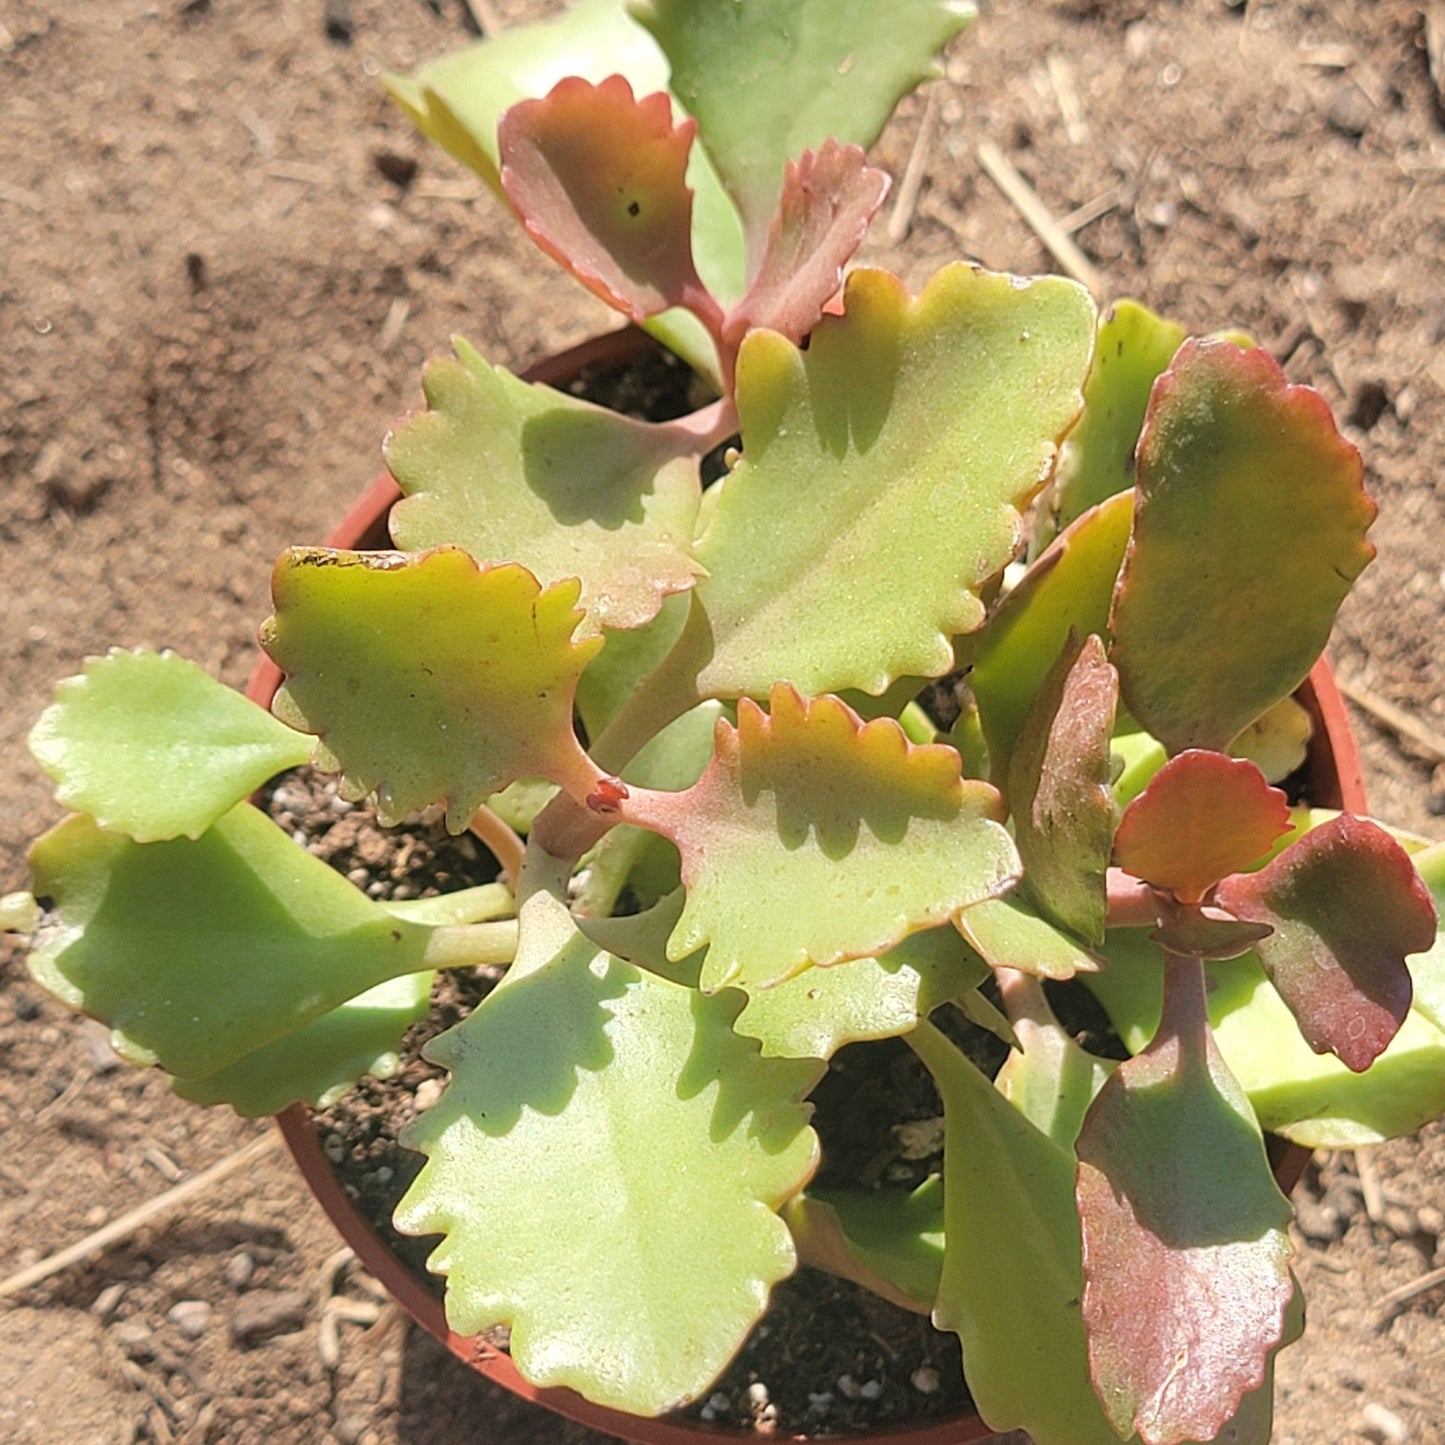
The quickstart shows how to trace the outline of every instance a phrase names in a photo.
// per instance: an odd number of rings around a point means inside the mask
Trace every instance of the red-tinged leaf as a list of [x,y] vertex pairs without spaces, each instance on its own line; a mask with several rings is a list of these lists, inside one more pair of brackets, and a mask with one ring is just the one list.
[[718,721],[712,758],[699,781],[685,792],[667,793],[633,787],[617,807],[622,821],[645,826],[670,838],[678,847],[687,902],[668,943],[667,956],[675,963],[708,944],[700,984],[707,993],[729,985],[751,991],[780,983],[808,968],[883,953],[911,933],[938,926],[974,904],[1002,893],[1018,875],[1017,854],[1001,820],[1001,799],[989,784],[961,779],[958,753],[944,745],[912,745],[894,719],[863,720],[835,696],[804,699],[789,683],[773,687],[768,714],[748,698],[739,702],[737,727]]
[[1164,1013],[1158,1031],[1144,1052],[1120,1065],[1095,1098],[1078,1139],[1077,1199],[1082,1231],[1085,1286],[1083,1304],[1093,1382],[1107,1417],[1122,1437],[1136,1431],[1147,1445],[1216,1439],[1248,1393],[1264,1381],[1272,1350],[1281,1343],[1294,1287],[1288,1264],[1292,1251],[1287,1233],[1290,1211],[1270,1172],[1263,1141],[1247,1099],[1221,1059],[1207,1025],[1202,966],[1195,960],[1172,959],[1166,977]]
[[735,346],[748,331],[762,326],[777,331],[797,343],[809,334],[842,286],[844,266],[858,248],[890,185],[887,174],[867,166],[863,149],[829,140],[787,164],[779,208],[771,223],[763,259],[746,295],[729,316],[723,328],[724,341]]
[[1402,847],[1380,826],[1346,813],[1311,831],[1257,873],[1227,878],[1217,891],[1217,902],[1241,918],[1269,924],[1274,932],[1255,947],[1265,971],[1297,1020],[1304,1038],[1317,1053],[1333,1053],[1351,1070],[1363,1072],[1392,1040],[1409,1010],[1413,990],[1405,956],[1429,950],[1435,942],[1436,918],[1432,899]]
[[1244,953],[1272,931],[1270,925],[1242,920],[1220,909],[1194,904],[1173,904],[1163,895],[1155,895],[1157,905],[1164,914],[1163,920],[1148,936],[1161,947],[1176,954],[1203,959],[1231,959]]
[[1117,677],[1099,637],[1091,634],[1081,643],[1072,636],[1036,698],[1011,759],[1008,793],[1029,896],[1050,919],[1094,945],[1103,941],[1107,906],[1105,882],[1114,832],[1115,812],[1110,783],[1110,743],[1117,700]]
[[1121,869],[1188,903],[1197,902],[1221,879],[1254,863],[1291,825],[1285,794],[1269,786],[1255,763],[1204,750],[1189,750],[1170,760],[1124,812],[1114,842],[1114,858]]
[[1340,603],[1375,550],[1364,537],[1377,509],[1363,488],[1360,454],[1338,433],[1324,399],[1308,387],[1291,385],[1268,353],[1223,340],[1186,342],[1154,387],[1137,455],[1134,529],[1113,604],[1111,659],[1120,672],[1121,698],[1132,716],[1172,754],[1190,748],[1224,749],[1239,733],[1300,683],[1321,652]]
[[503,114],[498,131],[502,187],[532,238],[602,299],[638,323],[674,305],[705,305],[706,293],[695,271],[691,248],[692,193],[683,179],[696,125],[689,119],[674,125],[670,97],[661,92],[636,99],[626,78],[616,74],[596,85],[576,77],[561,80],[544,99],[519,102]]

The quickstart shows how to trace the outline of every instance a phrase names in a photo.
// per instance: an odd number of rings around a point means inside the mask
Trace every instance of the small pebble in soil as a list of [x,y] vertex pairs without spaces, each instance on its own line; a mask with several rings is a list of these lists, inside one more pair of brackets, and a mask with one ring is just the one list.
[[858,1387],[858,1396],[864,1400],[869,1401],[877,1400],[881,1396],[882,1390],[881,1383],[875,1379],[870,1379]]
[[932,1394],[937,1392],[941,1382],[939,1372],[930,1366],[921,1366],[911,1375],[911,1382],[915,1390],[923,1394]]
[[133,1318],[122,1321],[115,1326],[113,1331],[114,1339],[127,1354],[134,1354],[142,1352],[148,1348],[152,1333],[150,1325],[143,1319]]
[[721,1416],[726,1416],[731,1409],[731,1399],[720,1391],[711,1396],[699,1413],[703,1420],[710,1422]]
[[229,1259],[225,1267],[225,1273],[228,1283],[237,1290],[244,1290],[254,1276],[256,1266],[254,1256],[243,1251]]
[[97,1296],[91,1306],[91,1314],[102,1320],[108,1320],[118,1306],[125,1292],[125,1285],[119,1281],[104,1288]]
[[860,1392],[858,1384],[850,1374],[844,1374],[837,1379],[836,1383],[838,1391],[845,1398],[851,1400],[858,1398]]
[[233,1310],[230,1327],[233,1338],[241,1345],[253,1344],[276,1334],[292,1332],[303,1327],[309,1301],[308,1295],[300,1291],[256,1290],[241,1296]]
[[415,1106],[418,1113],[422,1113],[434,1106],[444,1091],[445,1085],[443,1080],[439,1078],[423,1079],[416,1087],[414,1094]]
[[204,1334],[210,1323],[212,1315],[212,1307],[207,1301],[194,1299],[179,1301],[167,1312],[167,1318],[186,1339],[197,1340]]
[[1387,1407],[1371,1400],[1362,1407],[1362,1433],[1369,1439],[1383,1445],[1403,1445],[1410,1439],[1410,1429],[1401,1417]]

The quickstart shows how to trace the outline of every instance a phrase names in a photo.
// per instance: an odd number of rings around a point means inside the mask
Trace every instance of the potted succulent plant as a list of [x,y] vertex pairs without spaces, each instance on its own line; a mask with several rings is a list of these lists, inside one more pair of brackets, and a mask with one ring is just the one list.
[[[1445,852],[1293,791],[1312,725],[1299,693],[1370,550],[1361,463],[1320,400],[1238,336],[1194,339],[1132,304],[1099,316],[1078,285],[946,266],[914,297],[884,271],[846,269],[887,186],[861,149],[967,15],[943,0],[727,4],[592,0],[540,31],[512,34],[393,86],[422,125],[499,186],[535,239],[588,287],[674,346],[713,387],[712,400],[672,422],[638,421],[494,368],[464,344],[425,375],[427,406],[388,438],[394,549],[291,548],[277,563],[262,644],[285,678],[269,714],[169,653],[113,652],[61,685],[30,741],[72,816],[33,845],[33,891],[4,900],[5,924],[32,933],[31,973],[189,1097],[257,1114],[332,1097],[365,1070],[385,1070],[442,968],[504,966],[496,989],[431,1051],[451,1082],[408,1135],[427,1162],[396,1212],[401,1230],[436,1235],[449,1324],[459,1337],[506,1325],[521,1375],[641,1418],[704,1394],[802,1255],[910,1303],[962,1338],[966,1379],[985,1423],[1050,1442],[1268,1440],[1273,1354],[1301,1328],[1287,1218],[1260,1129],[1306,1145],[1376,1140],[1445,1113],[1445,959],[1432,898],[1445,890]],[[266,779],[310,759],[389,825],[432,803],[494,845],[505,880],[418,903],[378,904],[310,856],[246,799]],[[947,1125],[941,1178],[914,1194],[807,1190],[819,1160],[807,1097],[840,1049],[903,1035],[934,1076]],[[1065,979],[1098,997],[1131,1058],[1090,1054],[1054,1014]],[[952,1012],[985,1021],[1009,1046],[991,1079],[950,1038]]]

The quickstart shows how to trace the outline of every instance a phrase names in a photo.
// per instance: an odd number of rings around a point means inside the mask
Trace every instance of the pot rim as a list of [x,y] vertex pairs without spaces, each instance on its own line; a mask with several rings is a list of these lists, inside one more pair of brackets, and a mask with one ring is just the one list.
[[[640,1445],[684,1445],[753,1438],[756,1432],[695,1421],[634,1416],[591,1402],[568,1388],[538,1388],[523,1378],[508,1353],[482,1339],[456,1335],[448,1326],[442,1301],[430,1293],[388,1247],[342,1188],[312,1125],[312,1110],[298,1102],[274,1118],[297,1167],[319,1205],[364,1266],[417,1324],[446,1346],[453,1355],[511,1393],[576,1422]],[[1344,703],[1329,663],[1322,656],[1294,694],[1315,724],[1304,770],[1313,803],[1364,815],[1367,809],[1361,762]],[[983,1445],[997,1437],[974,1411],[928,1424],[822,1437],[793,1434],[771,1437],[791,1445],[827,1440],[827,1445]],[[602,362],[625,364],[655,344],[647,334],[631,326],[597,336],[547,357],[520,374],[525,381],[562,385],[585,367]],[[383,473],[358,497],[326,539],[325,546],[347,548],[388,545],[385,518],[402,493],[390,473]],[[1268,1157],[1280,1189],[1288,1194],[1301,1177],[1313,1152],[1302,1146],[1268,1134]],[[267,707],[283,678],[273,661],[262,652],[245,690],[249,698]]]

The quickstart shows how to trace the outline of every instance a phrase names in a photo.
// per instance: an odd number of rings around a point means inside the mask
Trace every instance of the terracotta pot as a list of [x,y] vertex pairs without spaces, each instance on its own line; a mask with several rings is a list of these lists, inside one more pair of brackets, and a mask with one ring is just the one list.
[[[508,1354],[480,1339],[457,1336],[447,1325],[442,1303],[398,1260],[345,1192],[322,1149],[308,1108],[295,1104],[276,1120],[295,1162],[321,1207],[367,1270],[378,1279],[409,1315],[461,1360],[510,1392],[582,1424],[642,1445],[696,1445],[710,1441],[756,1439],[754,1433],[689,1421],[641,1418],[593,1404],[569,1389],[538,1389],[520,1375]],[[1308,795],[1314,804],[1363,814],[1367,811],[1359,756],[1329,664],[1321,660],[1296,694],[1316,725],[1305,769]],[[643,332],[627,329],[599,337],[539,362],[522,375],[528,380],[564,385],[585,367],[601,362],[623,365],[644,354],[653,343]],[[390,548],[386,517],[402,493],[387,473],[372,483],[326,539],[326,545],[354,549]],[[829,1445],[978,1445],[996,1437],[974,1413],[931,1424],[829,1438]],[[1311,1151],[1270,1135],[1267,1140],[1270,1161],[1281,1187],[1287,1194],[1302,1175]],[[283,678],[278,668],[263,655],[249,681],[247,696],[267,707]],[[811,1437],[778,1435],[776,1441],[806,1441]]]

